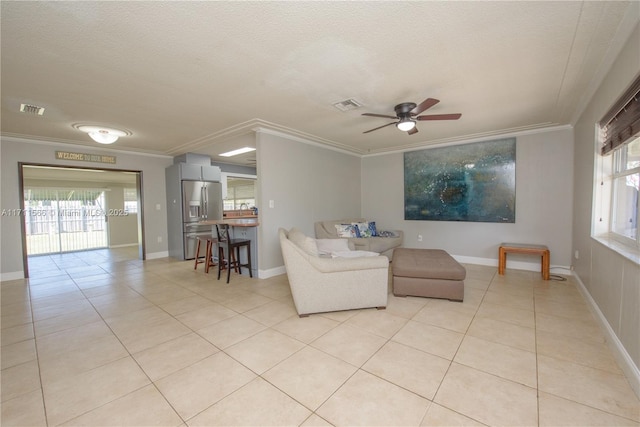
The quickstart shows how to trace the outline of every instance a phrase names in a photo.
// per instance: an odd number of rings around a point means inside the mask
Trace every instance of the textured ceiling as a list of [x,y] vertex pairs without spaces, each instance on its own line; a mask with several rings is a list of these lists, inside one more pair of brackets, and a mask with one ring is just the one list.
[[[72,125],[96,124],[124,129],[132,133],[111,146],[116,149],[176,155],[191,151],[214,156],[238,145],[253,144],[252,132],[258,127],[280,131],[361,154],[384,152],[516,131],[571,124],[634,24],[627,9],[640,7],[638,2],[488,2],[365,2],[1,2],[1,135],[96,146]],[[360,116],[365,112],[390,114],[398,102],[419,102],[428,97],[441,99],[428,113],[462,113],[461,120],[420,122],[418,134],[410,136],[392,126],[367,134],[362,132],[389,122],[385,119]],[[353,97],[364,105],[358,109],[342,113],[331,104]],[[19,113],[21,102],[46,107],[43,117]]]

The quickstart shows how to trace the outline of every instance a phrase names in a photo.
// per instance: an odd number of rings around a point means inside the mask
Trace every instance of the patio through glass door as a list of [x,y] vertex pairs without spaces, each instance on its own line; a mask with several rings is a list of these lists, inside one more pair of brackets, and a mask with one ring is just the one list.
[[105,205],[105,189],[65,189],[29,187],[24,186],[24,208],[23,216],[25,223],[27,250],[27,255],[41,255],[104,248],[108,247],[107,220]]

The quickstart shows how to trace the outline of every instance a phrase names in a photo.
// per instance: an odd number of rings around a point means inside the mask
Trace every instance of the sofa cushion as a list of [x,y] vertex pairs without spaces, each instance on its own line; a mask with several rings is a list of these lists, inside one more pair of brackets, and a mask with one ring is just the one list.
[[316,243],[319,254],[324,255],[329,255],[336,252],[345,251],[350,251],[348,240],[344,239],[316,239]]
[[295,244],[308,254],[314,256],[318,256],[319,254],[318,248],[315,239],[307,236],[300,230],[294,227],[288,232],[288,237],[291,242]]
[[360,250],[350,250],[346,251],[337,251],[330,254],[334,258],[347,258],[368,257],[373,257],[381,255],[376,252]]
[[[381,253],[389,249],[392,239],[383,238],[378,236],[377,238],[367,239],[368,244],[365,250]],[[357,243],[355,247],[358,247]]]

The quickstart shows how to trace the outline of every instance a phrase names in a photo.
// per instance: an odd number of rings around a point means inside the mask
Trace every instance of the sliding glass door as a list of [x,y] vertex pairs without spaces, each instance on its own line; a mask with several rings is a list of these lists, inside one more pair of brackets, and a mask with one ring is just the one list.
[[24,186],[24,216],[27,246],[27,255],[49,254],[103,248],[108,247],[108,240],[105,201],[105,191],[101,189],[63,189],[30,187]]

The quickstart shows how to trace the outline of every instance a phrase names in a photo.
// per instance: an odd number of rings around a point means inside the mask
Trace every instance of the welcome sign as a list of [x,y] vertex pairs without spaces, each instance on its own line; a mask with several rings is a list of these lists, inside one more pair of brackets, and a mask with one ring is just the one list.
[[116,158],[115,156],[95,154],[77,152],[55,151],[55,158],[58,160],[67,160],[80,161],[101,163],[116,164]]

